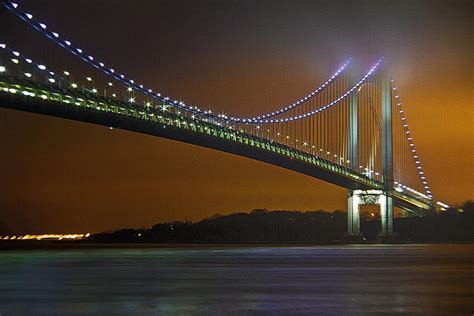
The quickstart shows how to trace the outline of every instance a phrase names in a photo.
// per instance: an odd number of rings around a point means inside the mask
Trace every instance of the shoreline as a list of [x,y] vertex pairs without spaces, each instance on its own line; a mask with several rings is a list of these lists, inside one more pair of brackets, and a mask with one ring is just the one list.
[[31,250],[71,250],[94,249],[195,249],[218,248],[250,248],[265,247],[270,248],[297,247],[305,247],[344,246],[383,245],[474,245],[474,242],[413,242],[397,241],[388,243],[374,242],[358,242],[338,241],[323,243],[293,243],[289,242],[285,243],[193,243],[149,243],[145,242],[135,243],[99,243],[84,241],[0,241],[0,251]]

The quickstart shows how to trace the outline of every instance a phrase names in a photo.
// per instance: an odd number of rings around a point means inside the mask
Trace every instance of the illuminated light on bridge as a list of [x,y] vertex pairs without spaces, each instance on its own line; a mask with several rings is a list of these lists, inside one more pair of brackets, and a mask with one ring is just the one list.
[[438,200],[437,205],[441,206],[442,210],[446,210],[446,209],[450,208],[450,206],[446,204],[439,201]]
[[[30,80],[21,80],[9,66],[9,74],[0,76],[0,97],[11,102],[1,102],[2,106],[67,118],[164,137],[228,152],[266,162],[317,178],[348,189],[348,234],[359,235],[359,206],[365,204],[379,204],[381,208],[382,230],[383,235],[392,235],[393,207],[396,206],[422,216],[438,207],[445,208],[441,202],[434,201],[403,110],[399,90],[383,68],[383,58],[378,59],[355,83],[346,72],[352,59],[347,60],[322,84],[305,96],[292,103],[266,113],[262,113],[249,117],[223,114],[210,108],[203,110],[195,105],[157,93],[150,88],[123,75],[117,75],[114,69],[97,62],[97,57],[84,54],[82,49],[75,47],[67,40],[41,26],[41,22],[36,21],[10,2],[0,0],[3,5],[37,30],[87,64],[101,70],[105,78],[77,77],[86,78],[89,88],[78,89],[78,83],[71,81],[69,72],[58,73],[28,58],[24,59],[33,67],[51,74],[48,86],[39,77],[28,72]],[[3,44],[1,53],[19,57],[20,53]],[[105,86],[103,96],[95,86],[101,87],[101,81]],[[112,87],[116,90],[108,97],[105,90]],[[127,96],[122,99],[116,97],[120,94]]]

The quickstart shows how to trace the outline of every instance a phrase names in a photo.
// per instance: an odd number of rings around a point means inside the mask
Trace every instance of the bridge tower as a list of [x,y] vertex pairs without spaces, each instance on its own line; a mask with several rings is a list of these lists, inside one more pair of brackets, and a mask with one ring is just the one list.
[[392,91],[391,82],[386,74],[384,75],[381,83],[382,113],[382,161],[383,183],[383,203],[380,203],[382,228],[381,233],[382,236],[391,236],[393,233],[393,202],[392,198],[393,182],[393,152],[392,145],[393,141],[392,128]]
[[[392,93],[391,82],[385,75],[381,83],[382,131],[382,161],[383,183],[383,190],[348,190],[348,226],[347,235],[353,237],[360,236],[360,222],[359,205],[379,205],[381,216],[381,236],[391,236],[393,233],[393,203],[392,198],[393,180],[392,121]],[[357,89],[350,94],[349,111],[349,149],[348,153],[351,167],[355,170],[359,168],[358,157],[358,112]]]
[[[350,94],[349,109],[349,133],[348,137],[349,141],[348,156],[350,163],[350,165],[353,170],[357,170],[358,166],[358,114],[357,89]],[[354,194],[354,190],[348,190],[348,229],[347,234],[350,236],[360,236],[360,226],[359,203],[359,199]]]

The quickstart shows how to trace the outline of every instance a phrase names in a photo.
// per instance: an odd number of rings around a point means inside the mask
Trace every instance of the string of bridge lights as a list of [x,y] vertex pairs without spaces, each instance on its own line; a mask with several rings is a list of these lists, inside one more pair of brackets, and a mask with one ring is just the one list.
[[[255,123],[281,122],[291,121],[307,117],[313,115],[322,111],[337,103],[356,89],[366,80],[377,67],[380,63],[382,59],[381,58],[370,70],[355,86],[343,95],[336,100],[327,105],[322,107],[318,109],[292,118],[288,118],[268,121],[269,120],[264,121],[260,120]],[[347,66],[350,62],[350,58],[346,63],[339,68],[333,76],[320,87],[309,95],[314,95],[324,88],[338,76]],[[37,63],[35,63],[39,69],[44,70],[46,69],[45,66]],[[32,19],[32,15],[26,13],[25,15],[28,19]],[[46,29],[46,25],[39,23],[42,29]],[[77,84],[73,83],[72,82],[71,87],[73,88],[77,88]],[[29,63],[33,62],[28,58],[24,58]],[[47,79],[53,83],[54,79],[52,78]],[[54,34],[58,33],[53,33],[54,37],[60,37]],[[13,51],[13,53],[19,55],[18,52]],[[299,101],[304,102],[305,98],[304,98]],[[27,73],[25,75],[31,76],[31,74]],[[92,57],[88,59],[90,60],[95,59]],[[85,61],[89,62],[89,61],[83,58]],[[82,50],[79,51],[82,53]],[[50,73],[53,74],[53,72]]]
[[[42,64],[36,62],[30,58],[24,56],[19,52],[10,48],[4,43],[0,43],[0,49],[3,49],[10,53],[13,57],[11,60],[14,64],[18,64],[20,63],[20,59],[22,59],[28,64],[35,65],[39,69],[43,71],[47,71],[48,70],[46,66]],[[32,74],[28,72],[25,72],[24,75],[29,78],[31,78]],[[48,78],[48,82],[54,83],[56,79],[52,78]],[[54,72],[50,71],[49,73],[52,77],[56,75]],[[2,72],[6,72],[7,69],[3,66],[2,67]]]
[[[69,86],[74,89],[78,88],[78,84],[70,80],[70,76],[71,74],[67,71],[63,71],[66,77],[62,76],[62,73],[56,73],[43,64],[36,62],[32,59],[22,54],[18,51],[9,47],[5,44],[0,44],[0,49],[3,49],[8,52],[12,56],[11,61],[15,64],[19,64],[21,60],[47,74],[47,81],[52,84],[56,83],[57,79],[62,80],[69,83]],[[31,79],[33,76],[32,72],[24,72],[23,75]],[[371,173],[375,172],[366,168],[365,169],[369,178]],[[20,93],[24,94],[28,96],[32,93],[26,90]],[[6,72],[6,68],[1,65],[0,72]],[[97,89],[93,88],[90,91],[93,93],[97,93]],[[92,81],[92,78],[86,76],[86,80]],[[380,174],[376,171],[375,174],[377,176]],[[343,166],[345,165],[342,163],[336,162]],[[339,155],[334,154],[334,158]],[[329,151],[325,154],[331,154]],[[360,166],[361,169],[364,169],[363,166]],[[306,146],[306,142],[302,144]],[[323,151],[322,147],[319,151]],[[313,151],[312,155],[316,155]],[[313,145],[313,150],[315,147]],[[14,91],[15,93],[18,91]],[[415,191],[412,192],[416,193]]]
[[249,120],[260,120],[276,116],[287,112],[304,103],[313,98],[324,90],[343,73],[353,58],[349,58],[329,79],[317,88],[307,95],[299,100],[289,105],[283,107],[275,111],[269,112],[265,114],[258,116],[247,118]]
[[167,96],[164,96],[160,93],[153,92],[153,89],[147,88],[122,74],[117,74],[114,68],[109,68],[102,62],[98,62],[95,57],[87,54],[80,48],[73,45],[70,41],[63,38],[56,32],[48,30],[46,24],[39,22],[33,18],[33,15],[19,9],[19,4],[6,0],[0,0],[5,7],[16,15],[22,20],[44,35],[48,38],[78,57],[85,62],[102,71],[109,76],[120,82],[131,87],[147,96],[161,101],[184,111],[200,115],[204,115],[211,118],[218,119],[232,123],[260,124],[279,123],[291,122],[313,116],[331,107],[344,99],[348,96],[356,89],[377,69],[378,65],[382,62],[383,58],[379,59],[376,63],[363,78],[356,83],[352,88],[332,102],[312,111],[286,118],[268,119],[271,117],[288,111],[309,100],[328,86],[344,71],[350,62],[350,59],[339,68],[334,75],[314,91],[307,96],[288,106],[281,109],[277,112],[268,113],[261,116],[247,118],[230,116],[223,114],[216,115],[210,110],[203,110],[195,106],[188,106],[182,101],[174,100]]
[[[210,117],[215,117],[227,119],[226,115],[217,115],[212,114],[212,110],[204,111],[198,108],[199,107],[187,106],[183,101],[172,100],[168,97],[164,97],[159,93],[153,93],[153,89],[146,89],[143,85],[135,83],[133,79],[126,78],[125,75],[118,75],[113,68],[105,67],[105,63],[97,62],[94,57],[84,53],[82,49],[73,46],[71,42],[65,39],[61,39],[58,33],[47,30],[46,24],[36,21],[31,14],[18,9],[18,4],[10,1],[2,1],[2,4],[19,17],[44,35],[83,60],[94,67],[103,71],[108,75],[119,81],[120,81],[129,86],[133,86],[137,90],[147,95],[158,99],[163,102],[189,112],[203,114]],[[348,60],[324,85],[315,91],[320,91],[336,78],[346,67],[349,62]],[[283,109],[289,110],[290,106]],[[239,118],[231,118],[235,121]],[[278,113],[282,113],[280,109]]]
[[[78,83],[74,82],[70,80],[71,73],[67,71],[57,73],[48,68],[45,64],[39,63],[25,55],[24,55],[17,50],[10,47],[3,43],[0,43],[0,49],[4,50],[11,55],[12,58],[10,59],[13,64],[18,65],[22,62],[24,62],[28,65],[32,66],[33,70],[23,70],[21,74],[30,79],[34,78],[35,69],[45,73],[47,81],[52,84],[56,83],[58,79],[68,83],[69,87],[74,89],[78,88]],[[27,96],[36,96],[31,92],[26,90],[20,91],[14,89],[10,89],[9,92],[14,93],[20,92]],[[7,72],[7,68],[4,66],[0,66],[0,73]],[[90,89],[90,92],[97,93],[97,89],[94,88]],[[86,77],[86,80],[90,82],[93,81],[91,77]],[[366,167],[365,170],[369,172],[374,172],[368,169]],[[304,141],[303,146],[308,145]],[[135,103],[129,100],[127,101],[131,103]],[[315,150],[315,145],[311,147]],[[334,158],[339,155],[334,154]],[[320,152],[324,151],[321,147]],[[339,162],[338,162],[340,165],[345,166]],[[312,155],[316,155],[313,151]],[[332,153],[327,152],[328,155]],[[65,78],[63,74],[66,76]],[[362,166],[359,167],[363,168]]]
[[[68,77],[63,77],[63,76],[52,71],[48,67],[43,64],[36,62],[32,59],[9,47],[5,44],[1,42],[0,47],[9,53],[12,55],[11,61],[15,64],[19,64],[21,60],[34,67],[46,73],[48,76],[47,78],[48,82],[54,84],[57,79],[63,80],[70,83],[71,88],[76,88],[79,86],[75,83],[70,81],[69,78],[70,73],[66,71],[63,73]],[[400,183],[394,182],[397,185],[396,190],[402,192],[403,189],[427,199],[432,199],[431,195],[428,196],[410,187]],[[32,78],[33,74],[30,72],[24,72],[23,74],[28,78]],[[7,70],[5,66],[0,66],[0,73],[6,72]],[[25,90],[20,93],[24,94],[28,96],[31,92]],[[97,93],[97,91],[94,87],[91,91],[93,93]],[[365,167],[365,171],[370,172],[374,172]],[[89,77],[85,78],[89,81],[93,80]],[[403,111],[399,113],[403,116]],[[363,170],[363,165],[359,167]],[[369,173],[366,175],[370,177]],[[437,203],[443,207],[446,207],[442,205]],[[401,103],[397,106],[400,107]],[[422,177],[425,179],[424,174]],[[18,91],[14,91],[15,94]],[[400,97],[395,97],[398,99]],[[377,175],[379,173],[374,173]]]
[[[433,198],[427,179],[416,149],[408,124],[407,120],[404,114],[403,106],[400,95],[398,89],[395,85],[394,79],[391,79],[392,85],[392,90],[395,98],[396,106],[400,116],[403,125],[403,129],[410,148],[410,151],[415,162],[416,167],[421,180],[425,190],[426,194],[429,199]],[[404,188],[408,188],[401,184],[395,183]]]
[[[342,74],[350,63],[351,59],[347,60],[327,81],[307,95],[299,100],[275,111],[248,118],[229,116],[222,114],[217,115],[212,113],[212,110],[203,110],[195,106],[188,106],[183,101],[174,100],[155,92],[151,89],[147,88],[122,74],[118,74],[113,68],[106,67],[104,63],[97,61],[93,56],[85,54],[81,48],[76,47],[68,40],[61,38],[59,34],[48,30],[46,24],[39,22],[34,19],[32,14],[20,10],[18,4],[10,1],[0,0],[1,4],[35,29],[87,63],[102,71],[107,75],[122,83],[139,91],[145,95],[182,110],[188,112],[195,114],[204,115],[210,118],[216,118],[235,123],[257,124],[280,123],[290,122],[306,118],[317,114],[329,108],[343,100],[362,85],[375,71],[382,62],[383,57],[377,61],[375,65],[371,67],[367,74],[363,77],[350,89],[333,101],[317,109],[301,114],[290,117],[272,119],[272,117],[285,113],[306,102],[324,90]],[[408,189],[432,200],[432,194],[429,186],[412,138],[402,106],[398,89],[393,87],[397,106],[410,149],[425,190],[426,195],[399,183],[395,183],[400,187]],[[35,62],[31,59],[21,56],[28,64],[32,64],[42,71],[47,71],[46,66]],[[9,50],[16,57],[12,58],[13,63],[17,63],[21,53],[13,50]],[[49,74],[53,77],[47,78],[49,82],[54,83],[55,72],[49,71]],[[6,70],[4,66],[0,66],[0,73]],[[0,44],[0,48],[7,48],[5,44]],[[24,73],[25,76],[31,77],[31,73]],[[391,83],[394,84],[393,78]]]
[[363,77],[350,89],[336,99],[329,103],[319,108],[305,113],[290,117],[278,119],[274,119],[256,120],[249,121],[245,119],[241,122],[257,123],[263,124],[274,123],[282,123],[294,121],[306,118],[317,114],[333,106],[343,100],[350,95],[353,91],[357,89],[369,78],[383,61],[383,57],[377,61],[375,65],[371,67],[367,74]]
[[[48,75],[47,80],[51,84],[55,83],[58,79],[69,83],[69,86],[74,89],[78,87],[78,83],[70,80],[71,73],[67,71],[56,73],[43,64],[37,62],[16,50],[9,47],[5,43],[0,43],[0,49],[3,49],[8,52],[12,56],[11,61],[15,64],[19,64],[21,60],[31,65],[44,72]],[[23,75],[31,79],[33,76],[32,72],[24,72]],[[6,68],[4,66],[0,66],[0,72],[6,72]],[[90,92],[97,93],[97,89],[95,87],[91,89],[90,88]],[[90,82],[93,81],[91,77],[85,77],[86,80]],[[150,102],[146,102],[144,106],[151,106]],[[126,101],[133,104],[132,98]],[[132,90],[128,87],[127,91],[129,92]],[[374,171],[369,170],[365,168],[366,171],[372,172]],[[108,86],[113,86],[109,81]],[[112,94],[113,98],[117,95]],[[255,128],[259,129],[260,125]],[[23,92],[28,93],[28,90]],[[216,124],[221,125],[220,122]],[[62,76],[63,73],[66,77]],[[321,148],[320,151],[324,151]],[[327,154],[331,154],[328,151]],[[335,154],[334,157],[338,157]],[[360,168],[364,168],[361,165]],[[306,145],[306,142],[303,144]]]
[[[26,62],[26,64],[32,65],[36,70],[38,69],[45,72],[47,75],[47,81],[51,84],[55,84],[59,80],[68,83],[70,88],[75,89],[79,87],[78,83],[71,80],[71,74],[69,71],[65,71],[57,73],[53,71],[43,64],[37,62],[16,50],[9,47],[4,43],[0,43],[0,48],[8,52],[12,57],[10,60],[13,64],[18,65],[22,61]],[[33,72],[26,71],[22,73],[26,77],[30,79],[33,77]],[[135,103],[135,97],[130,97],[125,101],[131,104]],[[7,72],[7,68],[0,64],[0,73],[4,73]],[[94,94],[99,93],[95,86],[88,90]],[[145,101],[143,106],[147,107],[151,107],[152,103],[148,101]],[[84,77],[89,82],[93,82],[93,79],[90,77]],[[25,95],[30,95],[30,91],[21,91]],[[111,87],[115,85],[108,81],[107,86]],[[114,98],[117,97],[117,93],[113,93],[110,95]],[[161,106],[162,110],[166,111],[166,106]],[[127,90],[129,93],[130,91],[128,88]]]
[[[0,48],[5,50],[12,56],[11,61],[15,64],[19,64],[21,60],[44,72],[48,75],[47,79],[49,83],[54,84],[58,78],[70,83],[71,88],[78,88],[77,84],[69,80],[70,73],[66,71],[63,73],[68,77],[63,77],[60,73],[58,74],[53,71],[43,64],[36,62],[32,59],[9,47],[5,44],[1,42]],[[393,183],[397,185],[395,189],[400,192],[406,190],[427,199],[431,199],[433,196],[424,194],[410,187],[398,182]],[[394,93],[397,100],[397,107],[399,110],[400,116],[403,122],[406,123],[406,121],[398,93]],[[428,189],[426,178],[421,168],[418,168],[426,189]],[[409,133],[406,133],[409,143],[413,144],[412,138]],[[31,72],[25,72],[22,74],[29,78],[33,76]],[[6,72],[7,70],[5,66],[0,66],[0,73]],[[365,167],[368,176],[370,177],[369,173],[374,172]],[[23,94],[28,95],[32,92],[26,91],[22,91]],[[410,146],[413,153],[417,153],[413,146]],[[97,91],[94,87],[91,91],[93,93],[97,93]],[[418,156],[414,155],[415,161],[419,161]],[[404,130],[408,132],[408,126],[404,126]],[[88,82],[92,80],[90,77],[87,77]],[[397,91],[397,88],[393,87],[393,91]],[[421,167],[421,162],[416,165]],[[360,165],[361,170],[365,168]]]
[[[6,51],[12,56],[11,61],[15,64],[19,64],[20,60],[23,61],[39,70],[44,72],[47,76],[46,80],[52,84],[56,83],[57,79],[61,80],[68,83],[70,87],[74,89],[78,88],[78,84],[70,80],[70,76],[71,74],[67,71],[56,73],[50,69],[45,65],[37,62],[25,55],[24,55],[17,50],[13,49],[2,43],[0,45],[0,49],[4,49]],[[23,72],[23,75],[30,79],[33,77],[32,71],[28,72]],[[370,173],[375,172],[366,168],[367,174],[370,178]],[[0,72],[6,72],[6,68],[1,65]],[[21,92],[26,95],[30,95],[30,92],[25,90]],[[97,93],[97,89],[93,88],[89,90],[93,93]],[[92,81],[92,78],[86,76],[86,80]],[[363,165],[359,167],[363,170]],[[380,173],[374,173],[378,176]],[[66,77],[62,76],[63,72]],[[127,102],[134,103],[129,100]],[[319,151],[323,151],[322,147]],[[335,158],[339,155],[334,155]],[[302,145],[306,145],[306,141],[305,143]],[[327,154],[331,154],[328,151]],[[344,165],[339,162],[340,165]],[[313,149],[315,148],[313,145]]]
[[85,54],[81,48],[75,47],[72,45],[71,41],[61,38],[57,32],[47,30],[46,24],[37,21],[33,19],[33,15],[22,10],[18,9],[18,4],[10,1],[1,0],[1,4],[35,29],[50,39],[80,58],[85,62],[102,71],[116,80],[123,83],[128,86],[132,87],[146,95],[178,108],[195,113],[203,112],[196,107],[188,107],[182,101],[172,100],[168,97],[161,96],[161,93],[156,93],[151,89],[146,89],[143,85],[135,83],[134,79],[128,79],[122,74],[117,74],[114,68],[107,68],[103,62],[98,62],[93,56]]
[[[56,83],[57,79],[69,82],[70,80],[64,77],[59,73],[54,72],[45,65],[37,62],[30,58],[22,54],[17,50],[15,50],[9,47],[4,43],[0,43],[0,48],[8,52],[13,57],[9,60],[14,64],[18,65],[21,60],[33,66],[40,70],[45,72],[48,76],[47,81],[52,84]],[[33,73],[26,71],[22,74],[28,78],[33,78]],[[7,72],[6,66],[0,66],[0,72]],[[74,82],[70,84],[72,88],[76,88],[79,86]],[[68,76],[71,74],[67,71],[63,71],[66,76]],[[97,93],[97,91],[94,87],[91,91],[93,93]],[[90,81],[93,80],[89,77],[87,77],[86,80]],[[27,91],[23,92],[27,95]]]

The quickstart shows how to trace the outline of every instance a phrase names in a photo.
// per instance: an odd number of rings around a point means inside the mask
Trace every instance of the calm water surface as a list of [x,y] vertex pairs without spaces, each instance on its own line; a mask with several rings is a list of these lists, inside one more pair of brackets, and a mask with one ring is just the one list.
[[0,252],[0,315],[76,315],[95,314],[99,315],[122,314],[220,315],[261,314],[332,314],[336,315],[373,314],[472,315],[474,311],[474,245],[351,245],[345,246],[283,247],[242,247],[126,249],[94,249],[7,251]]

